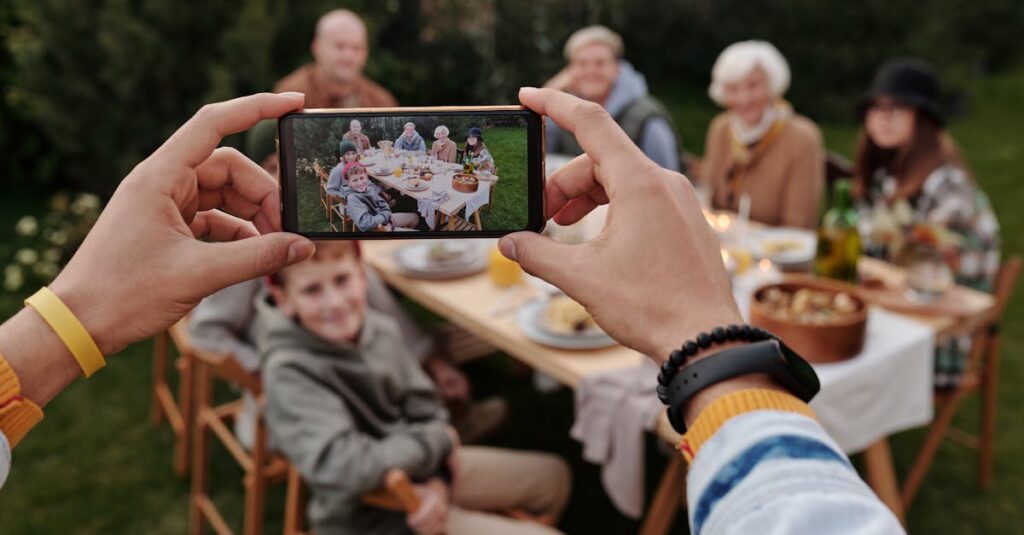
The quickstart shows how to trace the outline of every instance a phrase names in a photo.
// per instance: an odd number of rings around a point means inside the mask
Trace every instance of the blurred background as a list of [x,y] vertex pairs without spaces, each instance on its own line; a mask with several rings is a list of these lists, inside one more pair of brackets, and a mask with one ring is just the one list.
[[[589,24],[602,23],[623,34],[627,58],[646,76],[652,92],[667,105],[687,151],[701,155],[708,122],[719,110],[706,94],[712,65],[722,48],[735,41],[754,38],[772,41],[788,60],[793,74],[789,102],[822,127],[828,150],[851,156],[858,126],[853,110],[879,64],[893,56],[919,55],[936,67],[944,86],[943,103],[951,117],[950,128],[981,186],[990,196],[1003,229],[1003,255],[1024,252],[1023,175],[1024,50],[1019,41],[1024,22],[1024,4],[1015,0],[865,0],[858,3],[808,0],[663,0],[657,3],[620,0],[395,0],[355,1],[211,0],[186,4],[171,0],[5,0],[0,3],[0,233],[0,265],[4,268],[0,316],[12,315],[26,295],[57,274],[121,178],[203,104],[270,89],[276,80],[310,60],[309,45],[318,16],[342,6],[363,15],[371,36],[366,74],[392,91],[402,105],[512,104],[518,86],[542,84],[563,67],[562,46],[572,31]],[[151,344],[131,346],[87,386],[81,382],[47,408],[47,418],[16,451],[17,464],[0,497],[0,530],[4,533],[184,533],[189,483],[170,474],[169,430],[149,425]],[[1014,425],[1024,414],[1020,353],[1024,337],[1024,310],[1014,301],[1005,326],[995,485],[988,493],[975,490],[973,453],[952,443],[944,444],[920,497],[908,514],[910,532],[1008,533],[1024,521],[1024,432]],[[563,526],[568,532],[629,532],[638,524],[616,513],[601,492],[596,468],[579,461],[579,447],[565,433],[572,418],[571,392],[537,395],[496,356],[470,365],[477,387],[507,394],[519,415],[551,415],[544,424],[514,423],[497,439],[500,444],[561,451],[577,472],[574,496]],[[215,496],[241,510],[241,491],[232,466],[214,464]],[[921,433],[908,431],[892,440],[898,473],[906,469],[920,445]],[[268,499],[268,521],[274,523],[281,499]],[[976,411],[969,407],[958,416],[968,428]],[[651,486],[661,465],[649,466]],[[685,521],[678,521],[674,532],[685,533]],[[241,147],[240,135],[225,142]]]

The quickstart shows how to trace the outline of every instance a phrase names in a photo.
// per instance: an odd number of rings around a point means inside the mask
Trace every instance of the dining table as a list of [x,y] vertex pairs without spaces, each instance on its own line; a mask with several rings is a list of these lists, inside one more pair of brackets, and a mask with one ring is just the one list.
[[[477,230],[482,230],[479,210],[490,202],[490,190],[499,178],[495,174],[479,173],[474,175],[478,180],[477,191],[467,192],[455,189],[453,182],[455,175],[463,170],[462,164],[441,161],[424,152],[404,151],[389,149],[371,149],[364,153],[362,162],[368,169],[368,176],[388,189],[394,190],[417,201],[420,214],[426,218],[431,229],[442,225],[433,212],[439,213],[447,220],[445,224],[448,230],[456,230],[457,215],[464,210],[464,221],[474,223]],[[424,180],[418,170],[432,172],[430,180]],[[420,189],[412,186],[416,183],[421,184]]]
[[[954,288],[960,305],[956,310],[890,310],[874,305],[869,307],[865,346],[861,353],[839,363],[813,364],[823,388],[811,404],[819,421],[846,454],[862,454],[866,482],[900,520],[904,519],[898,483],[888,439],[894,433],[928,424],[932,420],[933,386],[933,346],[948,337],[968,334],[989,319],[995,308],[995,300],[990,294],[962,287]],[[448,280],[429,280],[410,275],[396,260],[399,249],[414,242],[392,240],[364,242],[363,258],[391,287],[452,323],[486,341],[513,358],[575,390],[588,377],[638,367],[647,356],[618,344],[596,349],[562,349],[541,344],[528,337],[510,306],[505,306],[516,290],[497,286],[485,272]],[[686,462],[681,454],[671,456],[645,512],[640,532],[646,535],[666,534],[685,499]],[[578,224],[566,227],[549,223],[548,233],[560,240],[575,243],[592,238],[602,228],[608,209],[604,205]],[[857,269],[863,277],[898,284],[905,273],[898,267],[880,260],[861,258]],[[733,296],[743,314],[748,314],[750,298],[760,281],[755,277],[733,283]],[[674,447],[681,439],[662,412],[653,431],[658,437]],[[524,283],[520,290],[527,299],[537,288]],[[496,247],[496,240],[473,240],[490,248]]]

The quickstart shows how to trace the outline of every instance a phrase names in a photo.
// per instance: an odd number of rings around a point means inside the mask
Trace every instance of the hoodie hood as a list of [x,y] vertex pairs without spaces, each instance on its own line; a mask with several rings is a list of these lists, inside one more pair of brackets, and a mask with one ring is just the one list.
[[604,105],[605,108],[611,116],[615,117],[635,100],[648,94],[648,87],[644,76],[640,73],[627,60],[619,60],[619,75],[613,84],[612,89]]

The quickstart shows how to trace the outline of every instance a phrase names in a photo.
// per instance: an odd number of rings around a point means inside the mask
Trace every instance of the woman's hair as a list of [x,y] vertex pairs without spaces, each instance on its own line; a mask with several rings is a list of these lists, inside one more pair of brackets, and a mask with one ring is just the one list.
[[750,40],[735,43],[724,49],[718,57],[712,69],[712,81],[708,90],[709,97],[722,107],[726,107],[725,96],[725,85],[735,82],[746,76],[757,67],[761,67],[767,76],[769,87],[774,97],[781,97],[789,88],[791,76],[788,63],[775,46],[765,41]]
[[441,133],[446,136],[450,134],[450,132],[448,128],[444,125],[438,125],[434,130],[434,136],[435,138]]
[[903,198],[911,198],[918,194],[929,174],[942,165],[953,164],[969,172],[954,141],[941,127],[939,123],[926,114],[914,109],[915,121],[913,137],[906,147],[894,149],[884,149],[873,142],[863,126],[859,135],[854,161],[854,196],[863,199],[874,185],[875,175],[878,170],[884,168],[897,179],[898,187],[896,195]]
[[475,146],[470,146],[468,142],[468,137],[475,137],[473,136],[467,136],[466,151],[472,151],[473,155],[478,155],[482,150],[487,149],[482,136],[475,136],[479,140]]

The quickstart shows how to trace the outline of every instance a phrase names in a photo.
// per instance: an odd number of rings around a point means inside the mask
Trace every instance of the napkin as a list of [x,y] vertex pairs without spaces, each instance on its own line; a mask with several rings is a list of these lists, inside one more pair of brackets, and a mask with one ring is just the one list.
[[430,194],[417,200],[417,208],[419,213],[424,219],[429,228],[433,230],[436,224],[436,211],[439,206],[448,200],[448,191],[435,191]]

